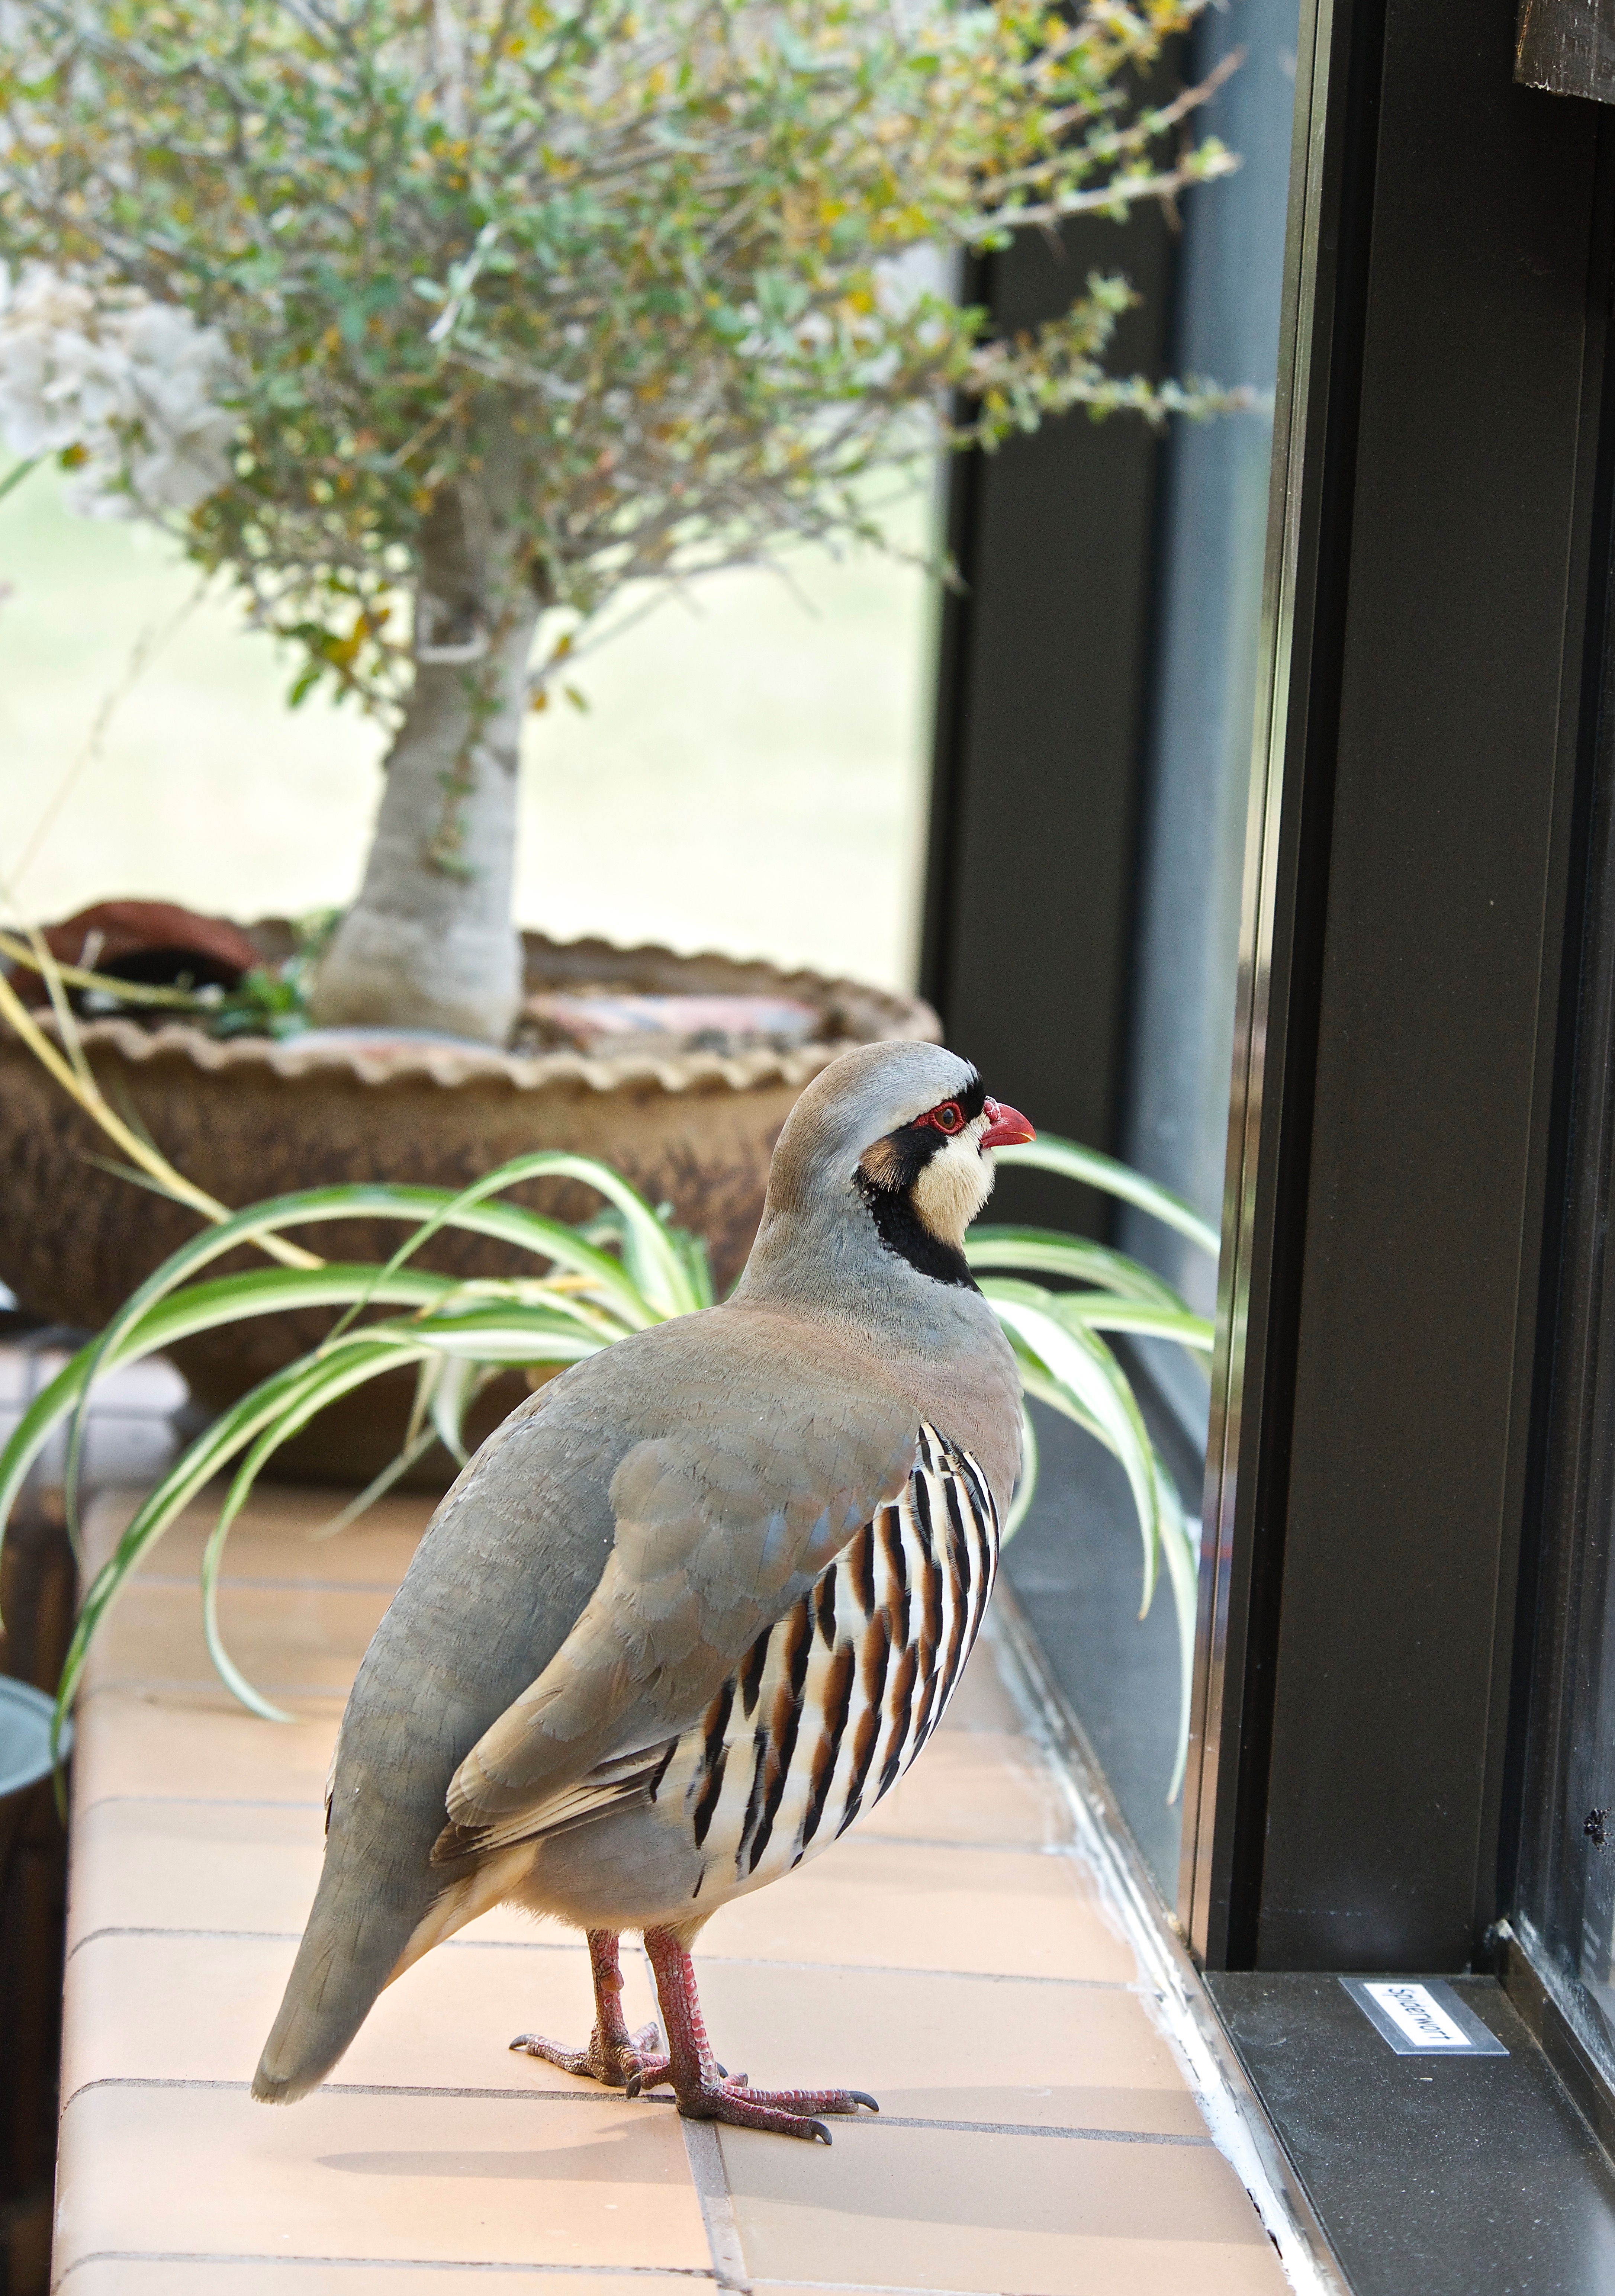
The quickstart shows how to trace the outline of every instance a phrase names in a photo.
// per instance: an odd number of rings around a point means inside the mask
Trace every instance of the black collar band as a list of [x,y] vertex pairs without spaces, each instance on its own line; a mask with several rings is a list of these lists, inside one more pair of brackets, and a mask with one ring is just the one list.
[[906,1193],[879,1188],[860,1170],[856,1177],[859,1193],[870,1210],[881,1243],[928,1278],[947,1284],[976,1289],[963,1253],[939,1238],[920,1218]]

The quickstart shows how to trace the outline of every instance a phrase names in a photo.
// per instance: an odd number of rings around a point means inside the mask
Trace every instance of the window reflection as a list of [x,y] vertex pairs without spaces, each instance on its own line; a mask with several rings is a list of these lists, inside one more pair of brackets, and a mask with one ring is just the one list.
[[[1185,200],[1175,279],[1171,368],[1252,387],[1259,410],[1201,426],[1176,422],[1164,453],[1159,506],[1152,650],[1140,816],[1136,928],[1120,1147],[1124,1159],[1185,1196],[1215,1225],[1220,1218],[1247,800],[1250,764],[1295,68],[1294,0],[1235,0],[1201,20],[1189,71],[1198,79],[1238,47],[1245,59],[1207,108],[1207,125],[1242,158],[1238,174]],[[1043,1468],[1037,1504],[1005,1560],[1011,1580],[1165,1898],[1176,1898],[1180,1807],[1168,1801],[1177,1725],[1178,1643],[1167,1591],[1160,1587],[1147,1619],[1135,1626],[1140,1583],[1139,1538],[1121,1471],[1084,1435],[1036,1406]],[[1145,1341],[1135,1357],[1148,1374],[1145,1417],[1197,1515],[1209,1393],[1205,1371],[1181,1349]],[[1123,1212],[1113,1241],[1165,1276],[1205,1314],[1215,1308],[1216,1266],[1189,1242],[1139,1212]]]

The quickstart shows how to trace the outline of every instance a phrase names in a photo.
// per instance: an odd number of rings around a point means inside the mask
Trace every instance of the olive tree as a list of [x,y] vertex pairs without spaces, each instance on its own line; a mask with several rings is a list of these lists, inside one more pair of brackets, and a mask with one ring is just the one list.
[[193,560],[240,585],[255,620],[297,648],[293,701],[323,683],[353,697],[393,729],[375,834],[360,889],[323,958],[313,1009],[318,1021],[410,1022],[503,1041],[520,1004],[520,951],[512,917],[517,758],[523,712],[545,700],[567,646],[628,583],[675,584],[802,542],[880,538],[866,479],[935,445],[988,447],[1072,405],[1161,414],[1216,400],[1106,369],[1126,280],[1094,275],[1063,316],[1010,340],[990,334],[985,313],[914,283],[900,258],[923,245],[996,249],[1016,230],[1171,198],[1234,162],[1185,126],[1211,84],[1152,97],[1163,44],[1184,32],[1207,0],[1100,0],[1075,17],[1021,0],[10,0],[0,64],[0,428],[20,455],[60,454],[83,509],[162,521]]

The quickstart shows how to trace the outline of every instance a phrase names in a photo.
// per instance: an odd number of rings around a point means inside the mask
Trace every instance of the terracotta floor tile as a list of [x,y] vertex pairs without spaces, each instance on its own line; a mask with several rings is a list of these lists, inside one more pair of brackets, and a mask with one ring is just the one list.
[[110,2251],[434,2262],[587,2264],[607,2271],[630,2267],[704,2269],[709,2253],[676,2115],[670,2106],[634,2111],[621,2100],[512,2103],[459,2097],[318,2092],[294,2108],[264,2108],[240,2089],[105,2086],[81,2092],[63,2114],[55,2269],[66,2273],[76,2258]]
[[[235,1586],[220,1587],[219,1619],[225,1645],[247,1678],[272,1697],[278,1689],[343,1697],[392,1595],[389,1587],[330,1589],[295,1587],[272,1590]],[[124,1684],[208,1685],[217,1680],[203,1639],[201,1593],[193,1583],[156,1583],[137,1578],[127,1585],[97,1638],[88,1675],[92,1685]]]
[[[343,1691],[431,1508],[409,1500],[312,1551],[306,1533],[332,1510],[327,1493],[265,1492],[239,1526],[222,1610],[236,1659],[264,1686],[303,1685],[302,1718],[290,1729],[258,1722],[210,1682],[193,1574],[212,1509],[193,1509],[120,1603],[83,1709],[77,1772],[58,2274],[80,2296],[469,2296],[494,2264],[549,2267],[583,2296],[672,2296],[710,2283],[709,2256],[677,2119],[667,2103],[627,2102],[507,2050],[521,2029],[581,2043],[592,2012],[581,1942],[499,1908],[389,1988],[327,2087],[285,2112],[254,2106],[244,2091],[300,1933],[323,1856],[322,1791]],[[1135,1965],[1069,1844],[1069,1808],[984,1642],[932,1748],[867,1827],[784,1882],[722,1911],[697,1948],[704,2004],[720,2054],[760,2085],[848,2081],[881,2095],[884,2122],[840,2128],[833,2152],[728,2131],[722,2137],[741,2237],[761,2296],[810,2281],[818,2296],[878,2286],[1053,2296],[1282,2296],[1283,2277],[1246,2195],[1216,2149],[1135,1987]],[[638,1950],[624,1954],[630,2021],[655,2013]],[[94,1533],[104,1545],[120,1517],[106,1506]]]
[[942,1732],[925,1748],[909,1772],[857,1826],[860,1839],[893,1836],[943,1841],[1060,1846],[1074,1838],[1070,1804],[1045,1757],[1021,1735],[998,1732]]
[[61,2084],[63,2103],[96,2081],[250,2080],[295,1954],[295,1941],[111,1933],[92,1938],[70,1956],[66,1970]]
[[[701,1964],[702,1997],[719,2054],[762,2085],[853,2084],[875,2093],[887,2117],[1200,2134],[1194,2104],[1135,1995],[1128,1990],[793,1969]],[[295,1948],[293,1939],[125,1935],[93,1937],[70,1959],[62,2093],[107,2079],[249,2079],[278,2004]],[[333,2080],[391,2087],[526,2089],[574,2086],[547,2063],[508,2051],[515,2032],[536,2030],[573,2046],[586,2038],[593,2009],[584,1949],[554,1933],[547,1948],[457,1942],[430,1956],[381,1996]],[[657,2014],[642,1956],[625,1952],[626,2008],[635,2027]],[[1028,2081],[1027,2068],[1042,2064],[1048,2077]]]
[[[570,2088],[598,2095],[595,2085],[567,2076],[541,2060],[510,2052],[509,2043],[520,2032],[537,2032],[570,2047],[585,2044],[593,2022],[594,2006],[586,1947],[557,1927],[527,1924],[524,1943],[504,1942],[468,1931],[418,1964],[381,1997],[344,2062],[340,2078],[386,2086],[432,2081],[458,2087]],[[650,1975],[640,1953],[624,1945],[624,2006],[632,2030],[658,2017]]]
[[249,1712],[221,1685],[213,1690],[165,1692],[110,1687],[93,1692],[80,1701],[74,1769],[75,1803],[80,1810],[109,1796],[172,1797],[320,1803],[343,1703],[339,1698],[298,1702],[299,1718],[290,1726],[271,1724]]
[[1283,2296],[1285,2279],[1252,2205],[1227,2164],[1209,2144],[1132,2144],[840,2125],[832,2151],[785,2144],[747,2132],[723,2130],[720,2138],[748,2269],[759,2279],[846,2283],[942,2291],[1011,2289],[1038,2296]]
[[88,1934],[106,1929],[213,1930],[299,1934],[312,1899],[323,1854],[323,1817],[320,1808],[132,1800],[102,1802],[75,1823],[68,1930],[70,1949]]
[[991,1612],[989,1609],[987,1627],[973,1650],[938,1733],[982,1731],[1011,1734],[1023,1730],[1024,1723],[1021,1710],[1005,1680],[993,1645]]
[[832,1973],[763,1964],[706,1963],[697,1952],[697,1970],[708,2026],[719,2056],[764,2087],[852,2086],[876,2095],[883,2116],[1203,2136],[1203,2124],[1175,2062],[1135,1992],[1124,1988],[840,1970]]
[[[294,1939],[125,1935],[93,1937],[69,1961],[63,2096],[98,2079],[250,2080],[282,1996],[296,1948]],[[574,2046],[586,2041],[594,2014],[586,1949],[554,1932],[549,1947],[452,1943],[429,1956],[380,1997],[358,2038],[332,2078],[340,2084],[514,2090],[588,2088],[537,2058],[512,2054],[507,2044],[521,2031],[537,2030]],[[625,2005],[635,2027],[656,2014],[642,1956],[635,1951],[625,1956]]]
[[[61,2285],[62,2296],[492,2296],[489,2275],[480,2267],[420,2268],[405,2273],[388,2266],[297,2264],[215,2258],[201,2261],[134,2261],[120,2256],[81,2262]],[[568,2272],[549,2276],[553,2296],[698,2296],[711,2280],[693,2275]],[[498,2276],[491,2285],[509,2284],[505,2276]],[[529,2287],[543,2276],[535,2271]]]
[[1097,1894],[1085,1870],[1073,1858],[1029,1851],[912,1847],[853,1835],[777,1883],[724,1906],[704,1932],[698,1951],[711,1956],[1111,1980],[1129,1983],[1135,1974],[1133,1956],[1101,1912]]

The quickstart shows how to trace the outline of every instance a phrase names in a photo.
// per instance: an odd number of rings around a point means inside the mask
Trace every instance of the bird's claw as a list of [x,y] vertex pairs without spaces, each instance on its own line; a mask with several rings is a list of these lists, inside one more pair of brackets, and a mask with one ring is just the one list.
[[637,2095],[642,2082],[650,2087],[667,2077],[668,2058],[659,2053],[660,2035],[653,2021],[625,2038],[607,2038],[596,2028],[585,2049],[568,2049],[537,2034],[520,2034],[510,2043],[510,2048],[545,2061],[564,2071]]
[[631,2099],[666,2083],[670,2078],[670,2061],[666,2054],[645,2055],[625,2082],[626,2094]]
[[879,2113],[878,2102],[867,2093],[843,2089],[771,2091],[751,2089],[746,2075],[715,2079],[704,2079],[695,2092],[677,2096],[678,2110],[684,2116],[833,2144],[831,2133],[817,2115],[856,2116],[861,2106]]

